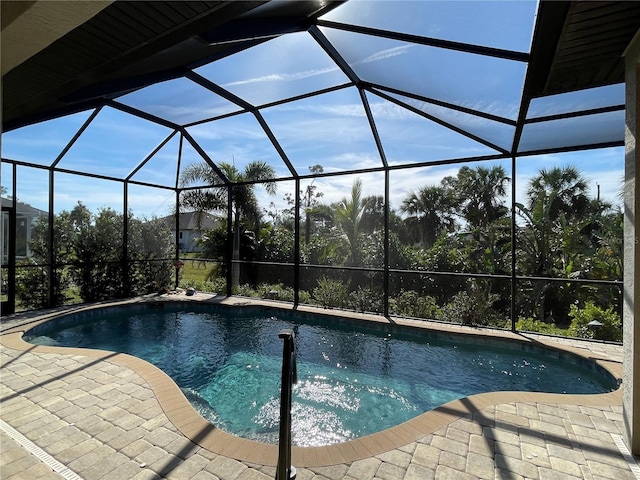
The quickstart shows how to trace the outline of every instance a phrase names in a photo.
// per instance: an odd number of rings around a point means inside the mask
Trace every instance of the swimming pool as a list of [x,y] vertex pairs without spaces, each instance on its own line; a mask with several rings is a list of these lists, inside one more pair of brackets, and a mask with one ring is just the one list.
[[293,396],[293,444],[301,446],[317,446],[342,442],[391,427],[452,400],[487,391],[517,390],[565,393],[599,393],[611,391],[617,387],[615,379],[599,367],[566,353],[525,344],[508,345],[494,342],[479,347],[473,340],[454,342],[425,331],[407,333],[401,329],[382,326],[367,328],[365,324],[320,315],[297,315],[292,312],[259,308],[233,308],[210,305],[168,304],[153,310],[147,305],[98,310],[59,318],[28,331],[25,340],[35,344],[94,348],[131,354],[157,365],[174,380],[201,415],[223,430],[245,438],[271,443],[277,443],[282,342],[277,335],[282,328],[292,328],[296,333],[298,354],[298,379]]

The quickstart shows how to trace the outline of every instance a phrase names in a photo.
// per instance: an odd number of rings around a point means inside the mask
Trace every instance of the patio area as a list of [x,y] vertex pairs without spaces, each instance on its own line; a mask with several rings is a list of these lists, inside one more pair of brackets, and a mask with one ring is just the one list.
[[[231,480],[274,479],[277,456],[276,446],[261,446],[216,430],[195,413],[171,379],[150,364],[126,355],[86,350],[31,346],[20,339],[22,326],[56,314],[60,310],[3,317],[1,341],[1,434],[0,475],[4,480],[27,479],[210,479]],[[603,395],[569,395],[504,392],[477,395],[444,405],[396,428],[341,445],[293,450],[293,461],[299,480],[440,479],[560,479],[640,479],[640,469],[622,442],[622,389]],[[558,345],[594,359],[620,377],[622,370],[622,345],[526,335],[532,341]],[[433,324],[431,328],[451,328],[462,333],[467,327]],[[211,301],[211,295],[197,293],[194,301]],[[186,296],[165,296],[164,300],[185,300]]]

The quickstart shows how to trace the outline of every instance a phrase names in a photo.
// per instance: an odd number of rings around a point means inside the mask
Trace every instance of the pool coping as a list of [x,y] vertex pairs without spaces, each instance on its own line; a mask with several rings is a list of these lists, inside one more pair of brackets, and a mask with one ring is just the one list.
[[[418,328],[447,333],[506,339],[526,343],[539,344],[547,348],[565,351],[594,362],[612,374],[619,382],[622,377],[622,364],[618,361],[595,355],[591,352],[526,334],[401,318],[387,318],[380,316],[306,306],[295,307],[289,303],[234,297],[219,297],[212,295],[199,293],[191,297],[180,295],[149,296],[59,309],[24,319],[19,324],[7,326],[0,333],[0,345],[17,351],[86,356],[116,363],[137,372],[149,384],[168,419],[187,438],[211,452],[242,461],[276,467],[278,458],[278,446],[244,439],[220,430],[206,420],[193,408],[179,388],[167,374],[148,362],[130,355],[90,349],[31,345],[22,339],[23,333],[37,325],[57,317],[107,307],[156,302],[191,301],[236,306],[256,306],[310,313],[328,314],[334,316]],[[478,394],[452,401],[388,429],[342,443],[319,447],[292,447],[292,463],[301,468],[333,465],[365,459],[399,448],[424,437],[460,418],[468,416],[484,408],[500,404],[518,402],[568,404],[588,406],[620,405],[622,400],[622,386],[613,392],[591,395],[556,394],[533,392],[503,391]]]

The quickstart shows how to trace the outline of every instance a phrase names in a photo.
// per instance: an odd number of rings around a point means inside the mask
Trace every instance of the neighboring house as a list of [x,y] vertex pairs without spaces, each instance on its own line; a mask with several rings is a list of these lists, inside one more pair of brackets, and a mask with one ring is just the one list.
[[[32,236],[32,231],[39,217],[47,217],[48,213],[46,211],[35,208],[27,204],[17,201],[16,204],[16,224],[15,228],[16,248],[16,260],[19,260],[31,257],[32,253],[29,247]],[[8,257],[9,238],[5,232],[10,232],[8,216],[2,215],[2,229],[3,233],[2,237],[2,260],[3,264],[7,263]],[[11,208],[13,205],[13,200],[8,198],[1,198],[1,203],[3,208]]]
[[[219,225],[220,219],[213,215],[203,212],[180,213],[179,228],[177,236],[179,249],[185,253],[198,252],[202,250],[196,242],[201,237],[204,232],[214,229]],[[176,223],[174,215],[170,215],[157,220],[164,222],[176,239]]]

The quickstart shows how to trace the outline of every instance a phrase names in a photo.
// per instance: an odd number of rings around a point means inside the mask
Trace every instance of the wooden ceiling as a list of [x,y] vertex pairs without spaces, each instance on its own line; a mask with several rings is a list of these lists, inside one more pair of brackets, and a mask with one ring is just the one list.
[[531,61],[540,69],[540,82],[527,93],[532,97],[548,95],[617,83],[624,81],[624,61],[622,57],[626,48],[640,27],[640,2],[634,1],[575,1],[573,2],[542,2],[533,44]]
[[[182,2],[140,1],[111,3],[69,32],[58,33],[59,37],[22,62],[5,72],[3,65],[2,112],[3,131],[63,114],[84,109],[100,102],[101,98],[181,75],[186,69],[230,54],[260,42],[262,36],[306,29],[318,16],[343,2],[327,0],[311,0],[288,2],[255,1],[196,1]],[[538,12],[524,94],[524,99],[621,82],[624,78],[623,52],[640,27],[640,2],[543,1]],[[4,0],[2,4],[2,32],[3,62],[6,49],[18,48],[19,43],[33,40],[26,32],[24,38],[5,44],[5,35],[12,23],[4,18],[12,3],[21,3],[24,11],[42,2],[12,2]],[[81,2],[56,2],[63,9],[76,9]],[[253,40],[235,42],[240,38]]]

